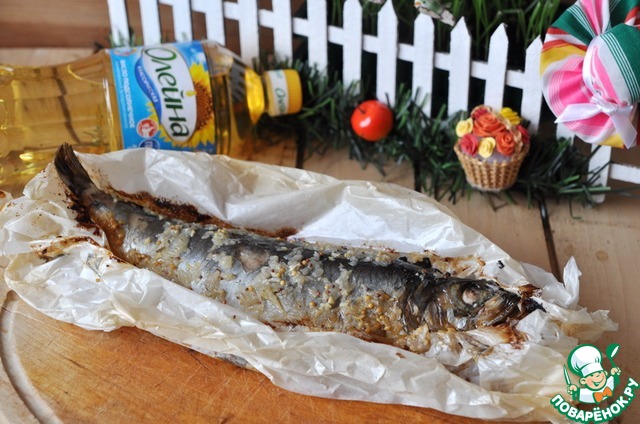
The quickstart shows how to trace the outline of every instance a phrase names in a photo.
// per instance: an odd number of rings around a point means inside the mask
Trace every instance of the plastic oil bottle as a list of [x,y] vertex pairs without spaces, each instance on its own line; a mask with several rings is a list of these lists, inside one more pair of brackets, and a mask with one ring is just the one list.
[[0,65],[0,189],[17,195],[26,182],[49,163],[59,145],[67,141],[78,151],[100,153],[127,148],[148,147],[209,152],[243,158],[250,148],[248,140],[252,129],[264,112],[273,116],[299,112],[302,100],[300,79],[296,71],[291,69],[272,71],[259,75],[228,50],[210,40],[140,47],[127,47],[104,50],[86,58],[57,66],[35,67]]

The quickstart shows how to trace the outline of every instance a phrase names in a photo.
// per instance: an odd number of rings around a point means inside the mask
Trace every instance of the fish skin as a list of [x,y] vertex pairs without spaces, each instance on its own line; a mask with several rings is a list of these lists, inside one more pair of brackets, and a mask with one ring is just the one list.
[[289,241],[265,236],[239,229],[179,220],[158,215],[136,204],[117,200],[94,185],[69,145],[62,145],[53,160],[59,176],[71,192],[81,216],[94,222],[106,235],[110,248],[115,255],[137,267],[148,269],[178,284],[249,313],[274,328],[300,328],[312,331],[338,331],[364,339],[390,344],[416,352],[425,352],[430,348],[429,331],[465,331],[481,327],[513,324],[540,306],[535,301],[504,290],[493,281],[450,277],[431,267],[429,263],[411,263],[399,255],[364,249],[351,249]]

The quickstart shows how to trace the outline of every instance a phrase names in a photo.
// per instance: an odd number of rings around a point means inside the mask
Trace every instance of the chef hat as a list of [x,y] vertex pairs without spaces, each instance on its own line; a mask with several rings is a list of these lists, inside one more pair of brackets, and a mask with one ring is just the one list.
[[541,56],[541,67],[543,94],[550,108],[558,118],[556,122],[562,122],[576,135],[587,142],[628,148],[636,145],[637,104],[640,100],[640,30],[636,25],[640,25],[640,0],[613,1],[605,0],[579,0],[565,11],[547,32]]
[[568,364],[574,373],[583,377],[586,377],[591,374],[598,371],[603,371],[601,364],[602,357],[600,351],[595,346],[589,345],[581,345],[574,349],[571,353],[568,359]]

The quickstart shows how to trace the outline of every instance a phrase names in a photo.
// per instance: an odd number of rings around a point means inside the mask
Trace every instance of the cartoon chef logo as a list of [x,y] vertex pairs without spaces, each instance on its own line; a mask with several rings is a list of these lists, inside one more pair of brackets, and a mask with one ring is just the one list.
[[576,375],[580,377],[579,381],[580,387],[571,382],[566,367],[565,370],[565,378],[567,386],[567,392],[573,399],[583,403],[600,403],[605,399],[613,396],[613,391],[620,381],[621,370],[613,362],[613,357],[617,352],[619,345],[610,345],[607,349],[607,355],[612,367],[608,373],[602,366],[602,354],[595,346],[586,344],[575,347],[568,357],[567,364],[570,370]]
[[[640,385],[633,377],[628,377],[626,383],[621,384],[621,371],[612,360],[618,352],[620,345],[613,343],[607,347],[604,356],[595,346],[588,344],[579,345],[572,350],[567,359],[567,363],[564,368],[564,375],[566,386],[566,391],[573,399],[567,401],[560,392],[550,399],[550,403],[556,411],[570,420],[584,424],[590,423],[599,424],[610,421],[624,412],[636,396],[635,392]],[[611,365],[609,371],[605,370],[603,364],[603,355]],[[572,382],[568,369],[579,378],[577,383]],[[590,410],[586,405],[576,407],[576,402],[595,405]]]

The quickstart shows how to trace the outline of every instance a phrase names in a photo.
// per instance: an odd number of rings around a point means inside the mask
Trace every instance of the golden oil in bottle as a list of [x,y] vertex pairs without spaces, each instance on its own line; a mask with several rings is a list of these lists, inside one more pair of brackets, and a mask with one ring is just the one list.
[[0,65],[0,189],[17,194],[28,180],[47,165],[60,144],[68,142],[78,151],[100,153],[126,148],[149,147],[226,154],[236,157],[246,157],[250,147],[247,141],[252,128],[264,112],[273,115],[295,113],[301,109],[301,87],[299,77],[294,70],[271,71],[259,76],[231,52],[210,40],[150,46],[108,49],[71,63],[48,67],[29,67]]
[[203,46],[211,72],[211,85],[213,92],[214,109],[218,123],[216,129],[217,152],[238,158],[245,158],[251,153],[250,134],[252,129],[264,113],[274,116],[297,113],[302,108],[302,88],[298,73],[291,69],[268,71],[260,75],[247,66],[235,55],[214,42],[204,42]]
[[70,143],[78,150],[87,152],[100,153],[115,149],[120,144],[116,129],[117,111],[111,108],[113,92],[108,82],[110,78],[110,66],[108,55],[99,54],[67,64],[48,67],[32,67],[0,65],[0,189],[15,193],[30,179],[50,162],[57,147],[64,142]]

